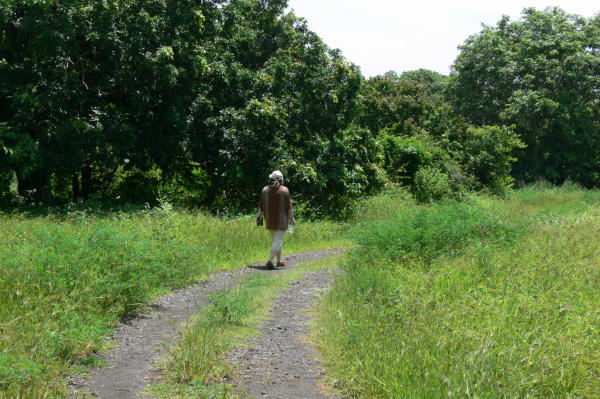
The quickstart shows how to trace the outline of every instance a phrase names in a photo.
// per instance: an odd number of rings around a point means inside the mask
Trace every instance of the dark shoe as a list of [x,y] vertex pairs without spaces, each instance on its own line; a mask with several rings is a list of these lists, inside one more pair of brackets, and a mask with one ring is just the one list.
[[273,263],[270,261],[269,260],[266,264],[267,269],[272,270],[275,268]]
[[277,264],[278,267],[285,266],[286,266],[286,265],[285,261],[278,261]]

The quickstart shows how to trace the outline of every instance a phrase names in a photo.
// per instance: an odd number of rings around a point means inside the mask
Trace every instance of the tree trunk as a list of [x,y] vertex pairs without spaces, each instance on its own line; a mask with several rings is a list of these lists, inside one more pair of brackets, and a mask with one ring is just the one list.
[[73,174],[72,179],[72,184],[73,202],[77,202],[79,200],[80,194],[79,176],[77,172]]
[[82,182],[81,187],[81,196],[83,200],[88,200],[89,196],[92,192],[92,170],[91,166],[84,166],[81,171]]

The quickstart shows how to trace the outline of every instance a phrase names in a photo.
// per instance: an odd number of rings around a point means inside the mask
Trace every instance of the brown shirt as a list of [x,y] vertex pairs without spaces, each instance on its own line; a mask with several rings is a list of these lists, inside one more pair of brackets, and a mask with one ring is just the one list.
[[271,186],[265,186],[261,193],[259,207],[265,217],[266,223],[266,229],[273,230],[287,230],[288,224],[289,212],[292,208],[291,199],[289,191],[285,186],[281,185],[279,187]]

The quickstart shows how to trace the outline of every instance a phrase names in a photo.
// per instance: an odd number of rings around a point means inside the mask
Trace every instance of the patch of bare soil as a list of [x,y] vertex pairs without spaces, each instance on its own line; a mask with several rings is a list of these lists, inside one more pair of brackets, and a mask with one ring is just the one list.
[[306,339],[309,329],[310,315],[307,311],[320,294],[328,289],[334,271],[320,271],[307,274],[302,280],[294,282],[278,299],[271,319],[259,328],[262,333],[251,346],[239,348],[230,354],[230,361],[237,364],[237,373],[240,377],[235,383],[246,397],[293,399],[324,399],[337,397],[323,391],[319,386],[319,382],[324,376],[315,350]]
[[[208,304],[208,298],[212,293],[234,287],[240,278],[251,273],[282,273],[300,263],[325,257],[338,251],[315,251],[306,253],[285,255],[287,266],[273,270],[267,270],[264,264],[255,264],[233,271],[215,273],[208,280],[186,289],[180,290],[159,298],[150,307],[150,311],[123,321],[110,339],[116,343],[116,347],[101,356],[107,362],[104,367],[91,369],[87,374],[70,379],[71,394],[76,398],[82,392],[87,392],[102,399],[122,399],[135,398],[150,384],[159,377],[158,370],[154,364],[164,353],[165,344],[171,341],[176,334],[179,325]],[[291,316],[297,306],[304,306],[304,299],[280,298],[281,305],[295,306],[287,310],[278,308],[275,318]],[[290,383],[293,379],[302,380],[314,380],[318,374],[317,367],[307,360],[305,364],[310,365],[302,373],[290,370]],[[313,281],[318,287],[307,286],[295,294],[312,296],[311,292],[321,290],[320,277]],[[285,328],[289,330],[290,336],[282,341],[294,342],[297,333],[302,332],[300,327],[286,324]],[[305,351],[310,351],[298,340],[297,356]],[[322,396],[294,396],[284,395],[285,398],[319,398]],[[309,358],[314,357],[313,353],[305,355]]]

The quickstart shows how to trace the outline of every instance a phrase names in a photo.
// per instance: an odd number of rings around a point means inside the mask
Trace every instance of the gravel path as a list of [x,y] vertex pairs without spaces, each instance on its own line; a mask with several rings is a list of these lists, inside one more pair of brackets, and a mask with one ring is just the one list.
[[[102,356],[106,362],[106,366],[94,369],[85,375],[74,378],[70,381],[71,391],[75,394],[87,391],[102,399],[122,399],[135,398],[158,377],[158,370],[153,364],[164,354],[164,343],[175,337],[178,326],[197,312],[198,308],[206,306],[208,297],[214,292],[234,287],[240,278],[256,271],[264,273],[282,273],[300,263],[325,257],[341,251],[317,251],[284,256],[288,266],[271,271],[265,268],[263,264],[250,265],[237,270],[217,273],[211,276],[209,280],[183,290],[179,290],[157,299],[151,306],[151,311],[126,320],[117,328],[111,338],[118,346]],[[275,311],[275,317],[295,317],[291,314],[298,309],[296,305],[307,307],[309,303],[303,299],[281,298],[281,305]],[[317,375],[317,367],[307,360],[308,368],[303,368],[303,372],[289,371],[289,381],[314,379]],[[308,286],[302,290],[297,292],[299,296],[307,295],[311,297],[313,293],[322,290],[329,278],[323,273],[323,277],[308,281],[316,283],[315,287]],[[300,345],[297,339],[302,329],[286,324],[285,334],[280,334],[284,341]],[[307,359],[314,358],[308,347],[299,346],[297,350],[306,354]],[[320,398],[324,396],[294,396],[284,395],[285,399],[298,398]],[[296,291],[292,289],[283,296]],[[290,338],[283,338],[289,332]],[[292,307],[286,310],[288,304]]]
[[238,379],[236,384],[245,397],[291,399],[326,399],[335,397],[319,390],[318,382],[323,376],[316,352],[305,339],[309,331],[310,315],[307,311],[317,297],[327,289],[335,271],[321,271],[307,274],[302,280],[292,283],[292,287],[284,292],[278,299],[271,319],[259,328],[263,334],[250,346],[239,348],[230,354],[229,360],[237,364]]

